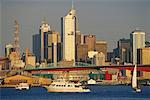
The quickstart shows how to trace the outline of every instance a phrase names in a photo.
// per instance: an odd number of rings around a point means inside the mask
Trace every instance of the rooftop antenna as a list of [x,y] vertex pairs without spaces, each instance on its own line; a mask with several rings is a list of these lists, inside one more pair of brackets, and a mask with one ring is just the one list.
[[46,17],[44,17],[42,21],[42,24],[46,24]]
[[72,1],[72,9],[74,9],[74,4],[73,0]]

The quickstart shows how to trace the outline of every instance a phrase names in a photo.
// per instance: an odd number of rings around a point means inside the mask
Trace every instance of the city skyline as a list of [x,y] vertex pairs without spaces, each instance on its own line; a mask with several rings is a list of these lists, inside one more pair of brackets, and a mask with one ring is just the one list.
[[[108,41],[108,51],[112,51],[117,45],[117,41],[121,38],[129,38],[130,34],[134,29],[138,27],[139,28],[146,33],[147,40],[149,40],[150,41],[148,34],[150,31],[148,27],[150,26],[150,23],[148,19],[150,6],[149,7],[150,2],[147,0],[140,1],[138,0],[130,0],[132,1],[124,0],[120,1],[114,0],[112,2],[108,0],[105,1],[101,0],[100,1],[96,0],[92,1],[92,2],[88,0],[74,0],[75,9],[77,10],[78,30],[82,33],[86,35],[87,34],[92,34],[96,35],[98,41],[99,40],[103,40]],[[2,0],[0,4],[2,9],[1,12],[1,21],[2,19],[1,26],[1,39],[2,49],[0,54],[4,56],[4,48],[5,44],[12,42],[13,42],[13,22],[16,18],[19,21],[20,25],[20,45],[23,51],[26,47],[30,48],[30,52],[32,49],[32,36],[33,34],[37,34],[39,31],[40,24],[44,17],[46,17],[47,22],[51,25],[53,30],[61,32],[61,22],[60,18],[65,15],[67,11],[71,8],[71,0],[55,0],[57,1],[51,0],[43,0],[43,2],[38,0],[33,0],[29,1],[29,0],[24,1],[12,0]],[[28,41],[26,41],[26,38],[28,38]]]

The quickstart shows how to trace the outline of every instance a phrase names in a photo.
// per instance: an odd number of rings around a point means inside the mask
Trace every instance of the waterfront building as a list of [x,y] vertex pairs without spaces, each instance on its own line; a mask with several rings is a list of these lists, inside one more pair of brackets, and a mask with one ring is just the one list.
[[63,45],[63,59],[67,61],[74,61],[75,63],[75,44],[76,28],[76,11],[73,7],[72,5],[72,7],[66,16],[61,18],[62,30],[62,37],[63,41],[62,39]]
[[14,51],[14,48],[12,44],[7,44],[5,47],[5,57],[9,57],[9,55],[12,54],[10,53]]
[[96,40],[96,36],[94,35],[88,34],[90,35],[85,35],[84,37],[84,41],[87,46],[88,44],[88,51],[94,51],[95,49]]
[[9,68],[9,59],[5,57],[0,57],[0,70],[8,70]]
[[142,31],[138,29],[134,30],[130,35],[131,43],[132,57],[131,55],[132,62],[133,64],[137,64],[137,49],[145,47],[145,32]]
[[94,64],[97,66],[104,66],[105,64],[105,54],[102,52],[98,52],[94,57]]
[[141,48],[137,49],[137,63],[140,64],[150,64],[150,47],[144,47],[146,48]]
[[88,54],[88,46],[85,44],[78,44],[76,47],[76,61],[79,62],[81,61],[86,62],[86,61]]
[[119,54],[120,62],[123,63],[130,63],[131,62],[130,57],[131,59],[131,51],[130,53],[131,48],[130,43],[130,39],[123,39],[125,38],[121,39],[118,41]]
[[96,41],[95,50],[99,52],[102,52],[105,56],[105,60],[107,60],[107,42],[105,41]]
[[33,79],[30,77],[25,76],[21,75],[13,75],[15,76],[11,76],[4,79],[4,83],[7,84],[11,84],[15,85],[16,83],[16,85],[20,83],[25,83],[32,84],[33,83]]

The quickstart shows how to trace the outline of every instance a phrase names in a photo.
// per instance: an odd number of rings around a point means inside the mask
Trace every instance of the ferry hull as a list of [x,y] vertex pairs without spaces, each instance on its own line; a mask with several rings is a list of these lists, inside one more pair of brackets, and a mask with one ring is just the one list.
[[48,92],[90,92],[90,90],[89,89],[75,88],[57,88],[49,87],[47,86],[46,88]]

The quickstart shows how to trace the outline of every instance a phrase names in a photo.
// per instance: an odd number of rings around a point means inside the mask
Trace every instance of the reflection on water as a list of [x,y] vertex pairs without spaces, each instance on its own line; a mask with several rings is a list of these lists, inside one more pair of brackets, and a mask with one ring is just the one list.
[[25,90],[21,91],[20,90],[16,90],[13,88],[0,88],[0,94],[1,100],[149,100],[150,96],[150,87],[148,86],[143,86],[142,88],[142,92],[140,93],[135,93],[130,86],[89,86],[92,92],[90,93],[51,93],[47,92],[45,88],[34,87],[29,90]]

